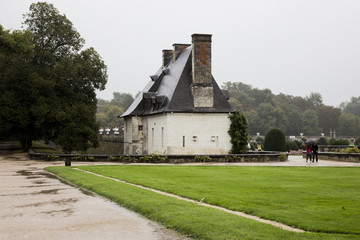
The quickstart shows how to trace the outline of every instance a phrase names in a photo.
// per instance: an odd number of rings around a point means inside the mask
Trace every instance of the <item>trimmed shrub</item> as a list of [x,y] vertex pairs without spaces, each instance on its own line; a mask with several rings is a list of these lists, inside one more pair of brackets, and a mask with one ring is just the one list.
[[279,151],[284,152],[286,151],[285,136],[281,130],[277,128],[273,128],[266,134],[264,144],[264,150],[267,151]]
[[324,137],[320,137],[317,142],[318,145],[328,145],[328,142],[326,138]]
[[299,147],[296,141],[286,141],[286,149],[289,153],[291,150],[298,150],[299,148]]
[[248,142],[249,138],[248,129],[248,122],[244,114],[239,112],[238,110],[233,114],[229,115],[229,118],[231,122],[230,127],[228,132],[231,138],[230,142],[231,142],[232,146],[231,151],[232,154],[237,154],[246,153],[248,150]]
[[263,138],[259,136],[259,137],[256,138],[256,142],[259,144],[261,144],[265,141],[264,140]]
[[250,148],[253,152],[254,151],[257,149],[257,144],[253,142],[251,142],[250,144]]
[[351,147],[349,148],[345,149],[347,150],[343,150],[340,152],[351,153],[360,153],[360,149],[357,147]]
[[195,162],[210,162],[211,160],[212,159],[208,156],[202,155],[196,155],[194,158]]
[[349,141],[345,139],[338,139],[332,138],[331,140],[330,138],[329,145],[349,145]]
[[293,141],[297,144],[298,149],[302,149],[301,148],[303,144],[302,141],[296,140]]

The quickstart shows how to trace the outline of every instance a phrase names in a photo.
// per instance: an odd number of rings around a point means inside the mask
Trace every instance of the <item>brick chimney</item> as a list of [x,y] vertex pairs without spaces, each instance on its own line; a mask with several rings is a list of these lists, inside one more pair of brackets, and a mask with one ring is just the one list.
[[173,56],[173,51],[171,50],[166,49],[162,50],[162,66],[163,68],[167,66],[170,61],[172,60]]
[[192,45],[190,44],[182,44],[177,43],[173,44],[173,61],[174,63],[181,52],[183,50]]
[[206,34],[193,34],[192,37],[192,83],[191,87],[194,100],[194,107],[213,107],[214,98],[211,69],[211,39],[212,35]]

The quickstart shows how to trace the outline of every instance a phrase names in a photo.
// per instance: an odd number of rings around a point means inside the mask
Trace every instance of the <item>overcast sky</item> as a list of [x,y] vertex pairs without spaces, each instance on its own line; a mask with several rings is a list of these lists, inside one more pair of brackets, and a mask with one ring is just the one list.
[[[161,65],[162,49],[172,49],[172,43],[191,43],[191,34],[196,33],[212,34],[212,73],[219,85],[228,81],[235,82],[239,81],[260,89],[268,88],[275,94],[283,93],[289,95],[306,97],[312,92],[321,93],[325,104],[338,107],[341,102],[349,101],[352,96],[360,97],[360,0],[223,0],[219,1],[203,0],[184,0],[180,1],[162,0],[50,0],[61,14],[65,14],[86,41],[86,47],[95,47],[107,65],[109,78],[106,90],[98,93],[98,98],[111,99],[113,92],[123,92],[135,94],[143,89],[149,80],[149,76],[155,73]],[[0,5],[0,23],[6,29],[20,29],[23,21],[22,14],[27,13],[31,3],[38,1],[24,0],[1,0]]]

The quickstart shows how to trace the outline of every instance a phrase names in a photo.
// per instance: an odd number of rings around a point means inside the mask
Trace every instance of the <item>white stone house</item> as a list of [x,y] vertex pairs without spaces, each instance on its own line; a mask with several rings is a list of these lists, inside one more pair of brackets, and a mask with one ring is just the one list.
[[227,132],[230,125],[229,114],[234,112],[222,90],[218,86],[211,73],[211,35],[203,34],[192,34],[192,44],[173,44],[173,50],[163,50],[163,57],[162,66],[155,75],[150,76],[151,80],[122,116],[124,120],[124,155],[144,155],[153,153],[174,155],[179,154],[228,154],[231,148],[230,137]]

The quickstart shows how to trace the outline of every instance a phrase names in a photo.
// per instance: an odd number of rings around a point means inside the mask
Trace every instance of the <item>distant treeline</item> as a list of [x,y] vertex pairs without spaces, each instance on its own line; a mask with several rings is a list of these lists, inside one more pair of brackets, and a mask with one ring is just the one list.
[[312,93],[308,96],[302,97],[282,94],[275,95],[268,89],[259,89],[240,82],[226,82],[222,87],[229,91],[230,98],[229,101],[233,108],[243,112],[247,118],[249,123],[249,133],[254,136],[258,131],[261,135],[265,135],[273,127],[279,128],[287,135],[299,136],[301,132],[306,136],[319,136],[322,132],[327,136],[335,129],[337,136],[360,136],[360,97],[352,97],[349,102],[341,103],[339,108],[323,105],[322,96],[318,93]]
[[[352,97],[349,102],[341,103],[339,108],[323,105],[322,95],[318,93],[312,93],[308,96],[302,97],[282,94],[275,95],[268,89],[259,89],[240,82],[225,82],[222,88],[228,90],[230,97],[229,101],[233,108],[237,109],[245,115],[249,123],[249,133],[254,136],[257,132],[264,136],[271,128],[279,128],[287,135],[299,136],[301,132],[306,136],[318,136],[322,133],[329,137],[330,130],[335,130],[337,136],[360,136],[360,97]],[[115,127],[123,125],[123,120],[118,118],[130,105],[135,98],[130,94],[126,93],[113,92],[113,99],[109,101],[100,99],[98,100],[97,119],[101,126]]]
[[101,99],[98,99],[97,108],[96,118],[99,123],[101,127],[118,127],[123,125],[123,120],[124,119],[117,117],[122,115],[126,109],[130,106],[134,99],[132,95],[128,93],[124,93],[114,92],[113,95],[113,99],[109,101]]

